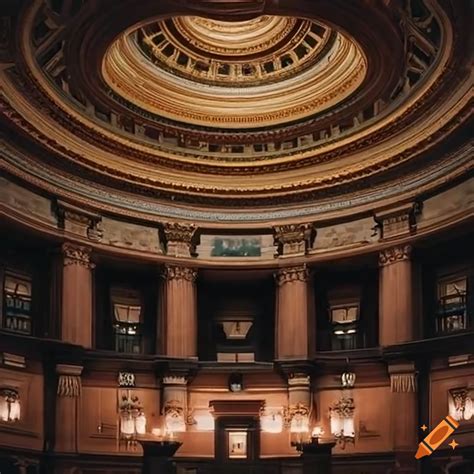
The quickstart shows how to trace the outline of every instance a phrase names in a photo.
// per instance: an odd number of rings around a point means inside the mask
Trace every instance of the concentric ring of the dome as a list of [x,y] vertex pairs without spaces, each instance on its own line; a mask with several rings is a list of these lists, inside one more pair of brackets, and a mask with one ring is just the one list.
[[[104,80],[114,92],[140,108],[173,120],[199,125],[234,128],[274,125],[305,118],[333,107],[354,93],[363,81],[367,70],[366,59],[359,46],[348,37],[308,20],[282,17],[264,17],[246,22],[227,22],[199,19],[195,17],[178,17],[172,20],[153,23],[134,32],[125,34],[112,44],[104,58],[102,70]],[[244,36],[243,49],[253,54],[216,56],[209,50],[226,47],[222,31],[227,35]],[[180,42],[178,29],[172,26],[183,25],[189,35],[197,29],[198,38],[193,49]],[[277,26],[275,32],[268,28],[269,23]],[[236,42],[227,48],[237,48]],[[209,36],[205,44],[205,33]],[[312,45],[310,50],[308,40]]]

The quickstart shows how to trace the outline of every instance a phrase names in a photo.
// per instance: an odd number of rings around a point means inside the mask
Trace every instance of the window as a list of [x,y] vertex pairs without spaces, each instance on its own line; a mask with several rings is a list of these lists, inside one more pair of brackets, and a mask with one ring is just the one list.
[[330,316],[332,327],[332,342],[333,349],[340,350],[354,349],[357,348],[357,339],[359,315],[359,300],[351,300],[353,301],[341,302],[330,306]]
[[467,307],[466,303],[467,297],[467,280],[466,276],[457,275],[438,280],[437,286],[438,300],[436,316],[437,318],[437,332],[450,332],[467,329]]
[[111,291],[111,298],[113,317],[113,321],[115,344],[115,351],[125,353],[141,353],[142,349],[141,339],[142,319],[142,308],[140,295],[137,291],[123,288],[113,288]]
[[4,297],[3,328],[15,332],[30,335],[32,332],[32,287],[31,278],[25,275],[21,275],[7,272],[4,279]]

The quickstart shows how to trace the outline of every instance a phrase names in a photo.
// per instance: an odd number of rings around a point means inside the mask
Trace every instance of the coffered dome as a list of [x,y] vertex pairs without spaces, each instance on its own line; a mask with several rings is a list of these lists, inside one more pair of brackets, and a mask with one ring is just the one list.
[[342,34],[334,32],[318,23],[293,17],[262,16],[248,21],[228,22],[185,16],[156,22],[121,36],[109,49],[104,59],[102,69],[105,81],[116,94],[144,110],[178,121],[221,128],[257,127],[280,124],[316,114],[336,105],[352,94],[361,84],[367,72],[366,60],[359,46]]
[[291,218],[310,219],[317,215],[363,212],[400,198],[412,199],[423,189],[429,190],[451,173],[454,178],[465,163],[465,153],[451,155],[440,147],[451,136],[454,144],[469,120],[469,79],[465,73],[472,54],[468,49],[465,8],[460,3],[450,9],[441,1],[410,0],[403,4],[390,0],[368,7],[340,1],[322,1],[317,6],[305,1],[172,1],[164,3],[148,0],[117,2],[106,0],[95,2],[34,0],[23,5],[5,49],[0,48],[3,119],[40,152],[13,153],[5,168],[14,175],[27,170],[42,187],[69,195],[69,199],[145,219],[151,214],[170,220],[176,216],[213,223],[217,220],[242,224]]

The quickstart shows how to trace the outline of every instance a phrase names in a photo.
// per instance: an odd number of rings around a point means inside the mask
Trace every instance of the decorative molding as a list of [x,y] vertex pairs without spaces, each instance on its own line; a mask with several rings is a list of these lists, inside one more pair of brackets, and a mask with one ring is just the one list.
[[407,363],[405,364],[398,364],[389,366],[390,382],[391,392],[402,393],[417,392],[417,374],[413,363]]
[[196,227],[194,224],[172,223],[165,223],[163,227],[166,241],[166,247],[167,255],[171,255],[177,257],[190,257],[193,252],[193,246],[192,241],[196,231]]
[[387,249],[382,250],[379,255],[379,266],[385,266],[402,261],[411,259],[411,255],[412,247],[409,245],[401,245],[403,246],[398,246]]
[[58,227],[64,230],[81,236],[95,242],[101,242],[103,235],[103,231],[101,227],[101,223],[102,219],[100,215],[86,210],[61,200],[57,200],[55,208],[58,221]]
[[197,278],[197,271],[193,268],[171,265],[166,265],[163,275],[166,280],[171,280],[175,279],[178,280],[183,279],[191,282],[195,282]]
[[64,266],[73,265],[79,265],[83,266],[88,269],[92,269],[96,267],[90,260],[92,249],[89,247],[85,247],[67,242],[62,245],[62,251],[64,258]]
[[83,370],[83,366],[76,366],[70,365],[60,364],[56,366],[56,372],[59,376],[58,380],[57,395],[61,397],[79,398],[82,392],[82,388],[81,375]]
[[118,375],[117,379],[118,383],[118,386],[122,388],[127,387],[127,388],[134,387],[135,387],[136,380],[135,378],[135,374],[130,372],[119,372]]
[[307,281],[309,276],[309,272],[305,264],[304,265],[280,269],[275,275],[276,281],[278,286],[282,286],[287,283],[298,281]]
[[381,230],[381,239],[386,240],[416,233],[417,217],[421,212],[422,205],[418,202],[414,202],[409,204],[377,213],[374,218]]
[[23,356],[7,353],[3,353],[2,361],[5,366],[15,367],[16,368],[26,368],[26,358]]
[[275,244],[278,245],[278,254],[283,257],[288,256],[294,256],[305,255],[309,249],[313,246],[314,240],[316,236],[316,231],[312,223],[306,223],[304,224],[289,224],[273,227],[274,232]]
[[187,378],[182,376],[166,376],[162,378],[163,385],[167,385],[186,386],[187,384]]

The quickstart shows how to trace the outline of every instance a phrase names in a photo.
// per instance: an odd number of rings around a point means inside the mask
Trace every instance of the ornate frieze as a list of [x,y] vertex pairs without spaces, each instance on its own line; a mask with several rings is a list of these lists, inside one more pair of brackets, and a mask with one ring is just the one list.
[[187,257],[191,256],[193,245],[192,241],[196,230],[195,224],[186,224],[177,222],[173,223],[165,223],[163,227],[167,246],[167,254],[177,257]]
[[82,390],[81,375],[83,370],[82,366],[69,365],[65,364],[60,364],[56,366],[56,372],[58,375],[58,381],[57,394],[59,397],[63,397],[80,398]]
[[58,220],[58,227],[68,232],[72,233],[96,242],[101,242],[103,235],[103,231],[101,227],[101,216],[60,200],[58,200],[56,204],[56,212]]
[[378,224],[381,231],[381,239],[389,239],[412,234],[416,231],[417,217],[421,212],[421,203],[415,202],[376,214],[375,219]]
[[384,266],[399,262],[405,260],[409,260],[411,257],[412,246],[408,245],[402,245],[382,250],[379,255],[379,265]]
[[305,255],[312,246],[316,235],[316,231],[313,224],[309,223],[303,224],[289,224],[274,227],[275,244],[278,245],[278,254],[283,257],[288,256],[292,256]]
[[307,281],[309,276],[309,272],[305,264],[300,266],[291,267],[280,269],[275,275],[276,281],[278,286],[281,286],[287,283],[298,281]]
[[166,265],[164,271],[163,275],[165,279],[170,280],[177,279],[177,280],[181,279],[186,280],[191,282],[195,282],[197,278],[197,271],[193,268],[171,265]]
[[80,265],[92,270],[95,266],[91,261],[91,253],[92,249],[89,247],[82,246],[66,242],[62,246],[62,251],[64,259],[64,266],[75,265]]

